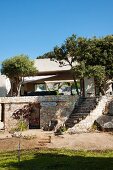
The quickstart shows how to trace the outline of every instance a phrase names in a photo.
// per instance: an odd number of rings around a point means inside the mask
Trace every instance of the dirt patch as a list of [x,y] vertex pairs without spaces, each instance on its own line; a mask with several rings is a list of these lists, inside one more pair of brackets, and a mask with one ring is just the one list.
[[[0,142],[0,152],[5,151],[9,151],[18,150],[18,146],[19,140],[20,139],[16,138],[12,137],[14,138],[5,139],[1,139]],[[46,143],[38,143],[38,140],[36,139],[28,139],[30,140],[25,139],[21,139],[21,149],[31,149],[45,147],[46,145]]]
[[113,135],[112,135],[108,133],[83,133],[81,134],[72,134],[74,135],[65,134],[61,136],[56,136],[52,139],[52,143],[48,144],[48,147],[53,148],[63,148],[79,150],[107,150],[105,149],[113,150]]
[[[53,132],[31,131],[30,132],[26,132],[22,135],[25,137],[25,135],[28,136],[28,140],[27,138],[22,138],[21,141],[21,149],[29,149],[46,147],[47,148],[63,148],[77,150],[113,150],[113,135],[108,133],[91,133],[73,134],[74,135],[66,134],[58,136],[55,136]],[[6,134],[0,134],[0,151],[18,150],[18,143],[19,139],[10,135]],[[51,143],[49,143],[49,136],[51,136]],[[33,134],[33,138],[31,137]]]

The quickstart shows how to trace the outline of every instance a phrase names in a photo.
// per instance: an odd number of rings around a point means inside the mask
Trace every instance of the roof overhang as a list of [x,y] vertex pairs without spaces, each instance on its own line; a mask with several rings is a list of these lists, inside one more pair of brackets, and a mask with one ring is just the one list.
[[46,76],[36,76],[24,77],[24,83],[22,84],[26,84],[27,83],[36,81],[50,78],[57,76],[55,75],[48,75]]

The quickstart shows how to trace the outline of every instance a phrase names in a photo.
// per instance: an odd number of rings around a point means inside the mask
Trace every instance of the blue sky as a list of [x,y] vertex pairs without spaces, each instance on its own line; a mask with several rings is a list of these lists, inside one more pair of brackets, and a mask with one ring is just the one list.
[[52,50],[56,45],[61,45],[65,40],[65,39],[73,34],[77,34],[77,36],[91,37],[94,36],[101,37],[109,34],[113,34],[113,0],[0,0],[0,62],[10,57],[21,54],[27,54],[33,59],[40,55]]

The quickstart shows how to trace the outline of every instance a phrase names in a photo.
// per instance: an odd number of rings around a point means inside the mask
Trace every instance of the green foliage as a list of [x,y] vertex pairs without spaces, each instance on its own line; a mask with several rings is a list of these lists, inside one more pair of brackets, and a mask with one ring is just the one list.
[[77,36],[73,34],[70,38],[69,36],[64,43],[64,44],[61,45],[61,47],[56,46],[53,51],[52,55],[51,56],[52,59],[59,61],[59,62],[61,65],[65,65],[67,63],[72,67],[74,63],[75,66],[75,61],[77,61],[79,57],[78,48],[78,41]]
[[79,62],[81,63],[77,65],[73,67],[72,66],[72,70],[75,76],[80,79],[84,77],[86,74],[86,70],[85,63],[83,62]]
[[26,122],[22,120],[19,120],[17,126],[17,131],[23,131],[28,129],[28,126]]
[[62,135],[63,133],[64,132],[68,129],[64,126],[60,126],[54,133],[56,135]]
[[48,52],[41,56],[38,56],[37,59],[40,59],[51,58],[51,57],[53,54],[52,53],[54,52],[50,51],[52,52]]
[[9,59],[4,60],[2,63],[2,67],[1,71],[3,75],[4,74],[8,76],[9,78],[16,77],[21,77],[28,76],[32,75],[36,73],[36,68],[34,66],[34,62],[29,60],[28,56],[24,55],[18,55],[20,56],[16,56]]
[[91,128],[90,130],[91,132],[99,130],[98,129],[98,128],[97,124],[94,123]]
[[34,66],[34,62],[29,59],[28,56],[24,55],[18,55],[20,56],[16,56],[9,59],[4,60],[2,63],[2,67],[1,71],[3,75],[4,74],[10,78],[12,87],[12,92],[14,92],[14,88],[13,90],[14,87],[12,83],[15,83],[15,85],[17,88],[17,93],[19,96],[21,86],[23,82],[23,77],[28,76],[35,75],[37,71],[35,67]]
[[20,132],[27,130],[28,128],[28,124],[24,121],[19,120],[17,124],[16,123],[16,127],[11,129],[10,132],[11,133],[18,132],[22,131]]
[[[104,88],[103,82],[104,84],[108,81],[105,81],[113,78],[113,35],[110,35],[100,38],[95,37],[91,38],[78,37],[75,35],[70,36],[72,37],[68,37],[65,41],[60,47],[56,46],[51,54],[51,58],[54,60],[59,62],[61,66],[69,64],[71,67],[72,72],[75,83],[76,89],[78,92],[77,88],[78,89],[77,85],[76,80],[77,79],[83,78],[85,76],[92,77],[90,76],[94,77],[99,87],[103,86]],[[77,64],[78,62],[78,66]]]
[[96,81],[97,84],[98,82],[98,85],[102,85],[104,83],[105,79],[105,67],[100,65],[97,65],[93,66],[89,66],[87,69],[86,73],[87,77],[90,77],[88,78],[93,77],[94,77]]
[[80,54],[80,61],[84,61],[87,67],[88,66],[96,66],[97,64],[101,66],[104,66],[105,68],[105,72],[107,77],[112,78],[113,76],[113,35],[109,36],[106,36],[101,38],[97,38],[95,37],[91,39],[92,38],[88,39],[83,40],[85,39],[80,40],[79,50]]
[[[75,74],[75,70],[79,70],[75,68],[74,70],[74,66],[75,67],[77,63],[76,63],[79,59],[80,58],[79,53],[78,44],[78,40],[77,36],[73,34],[70,38],[69,36],[64,43],[64,44],[61,45],[61,47],[56,46],[53,51],[52,55],[51,56],[52,59],[59,62],[61,66],[68,65],[70,65],[72,72],[72,74],[74,81],[77,94],[79,95],[79,92],[77,84],[77,79],[81,76],[79,74],[77,71]],[[76,77],[76,75],[79,76],[79,77]],[[79,67],[78,65],[77,67]]]

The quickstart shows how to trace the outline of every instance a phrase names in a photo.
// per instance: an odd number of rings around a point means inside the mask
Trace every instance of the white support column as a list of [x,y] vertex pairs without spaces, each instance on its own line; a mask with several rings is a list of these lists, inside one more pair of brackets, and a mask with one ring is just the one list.
[[95,95],[95,89],[94,78],[89,78],[85,77],[84,80],[84,85],[85,93],[85,97],[94,97]]

